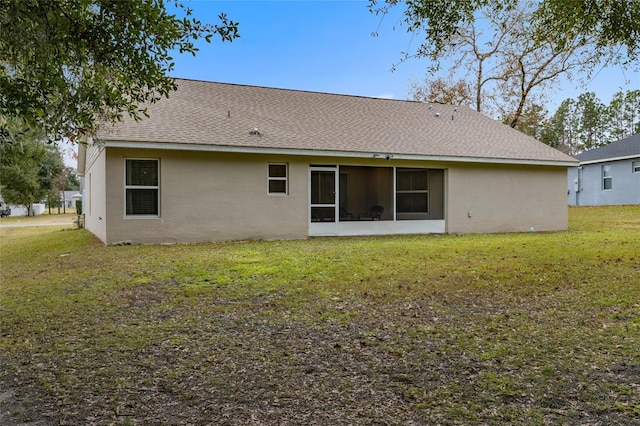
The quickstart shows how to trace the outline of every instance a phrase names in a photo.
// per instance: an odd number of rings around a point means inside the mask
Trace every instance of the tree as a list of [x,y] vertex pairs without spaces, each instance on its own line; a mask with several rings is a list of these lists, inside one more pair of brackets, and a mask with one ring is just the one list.
[[450,39],[449,46],[443,52],[439,59],[454,58],[450,73],[460,69],[466,69],[470,78],[475,108],[479,112],[484,112],[486,100],[493,97],[487,93],[487,87],[493,83],[509,78],[501,71],[505,67],[503,63],[505,59],[503,55],[504,45],[514,42],[512,29],[515,20],[520,19],[517,15],[511,16],[484,16],[490,24],[494,36],[487,39],[483,31],[479,30],[474,24],[459,27]]
[[[559,48],[563,49],[562,40],[593,40],[595,48],[606,55],[611,47],[620,47],[626,50],[626,56],[632,61],[637,59],[640,52],[640,1],[607,0],[542,0],[535,2],[532,40],[543,41],[551,39],[560,41]],[[476,22],[477,12],[485,8],[488,16],[498,16],[511,11],[524,3],[522,0],[504,0],[500,1],[478,0],[370,0],[369,10],[377,14],[387,14],[391,8],[404,3],[403,18],[408,27],[408,31],[416,33],[425,32],[425,39],[416,52],[417,56],[436,58],[447,48],[452,37],[456,35],[460,27],[465,27]]]
[[[95,132],[100,122],[118,121],[125,113],[138,120],[146,114],[146,105],[169,95],[176,87],[173,79],[168,76],[174,67],[171,50],[196,54],[195,40],[203,38],[208,42],[216,33],[224,42],[239,37],[237,24],[220,13],[218,25],[205,24],[192,16],[191,10],[170,0],[126,1],[94,0],[3,0],[0,4],[0,128],[2,141],[7,142],[6,119],[10,117],[20,118],[30,128],[42,128],[50,140],[75,139],[84,134]],[[170,6],[174,8],[182,17],[172,13]]]
[[80,183],[77,174],[77,169],[70,167],[66,167],[64,173],[64,188],[69,191],[80,191]]
[[550,146],[572,155],[579,152],[577,148],[578,142],[578,129],[577,119],[575,113],[575,102],[571,99],[566,99],[561,104],[557,110],[551,118],[545,122],[545,125],[540,134],[540,140]]
[[587,40],[581,37],[557,41],[553,39],[535,40],[535,3],[522,2],[493,15],[489,14],[492,8],[486,7],[477,12],[477,21],[460,24],[436,54],[429,56],[435,65],[430,71],[437,72],[444,61],[451,61],[449,77],[463,73],[474,96],[476,110],[501,118],[510,117],[509,125],[516,127],[521,115],[535,104],[543,103],[545,90],[555,83],[560,75],[571,77],[571,72],[588,70],[598,61],[601,54],[595,47],[595,39]]
[[594,93],[583,93],[576,100],[570,99],[564,100],[552,117],[545,121],[539,140],[551,146],[573,154],[608,144],[640,132],[640,90],[634,90],[625,92],[619,91],[614,95],[609,105],[602,103]]
[[640,133],[640,90],[630,90],[626,92],[620,91],[614,94],[613,98],[607,109],[608,122],[611,123],[611,136],[614,140],[618,140],[636,133]]
[[579,95],[576,104],[576,112],[579,118],[579,135],[580,143],[579,148],[582,150],[587,150],[599,147],[605,145],[610,142],[606,129],[606,107],[597,97],[595,93],[591,92]]
[[465,106],[472,106],[473,102],[471,93],[471,89],[465,80],[460,80],[454,83],[441,78],[433,80],[425,80],[423,84],[416,82],[411,82],[410,97],[414,100],[424,102],[445,104]]
[[11,120],[6,125],[6,143],[0,144],[0,192],[5,202],[9,204],[24,205],[28,210],[29,215],[33,215],[32,204],[45,199],[54,186],[57,178],[62,174],[64,167],[60,153],[55,145],[48,144],[45,136],[42,131],[31,129],[25,130],[25,123],[15,123]]
[[[520,117],[515,127],[519,131],[540,140],[542,137],[545,127],[546,117],[548,113],[544,107],[538,104],[533,104],[521,113]],[[510,123],[513,121],[513,117],[506,116],[502,121],[506,123]]]

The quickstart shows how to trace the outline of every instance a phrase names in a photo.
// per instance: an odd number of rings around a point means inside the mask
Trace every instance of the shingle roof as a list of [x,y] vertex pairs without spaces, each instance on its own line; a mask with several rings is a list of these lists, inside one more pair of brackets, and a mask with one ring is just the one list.
[[640,157],[640,133],[639,133],[626,138],[609,144],[602,147],[589,150],[574,156],[581,162],[587,162],[634,156]]
[[[522,133],[466,107],[455,107],[447,105],[430,105],[425,103],[313,92],[177,79],[177,92],[149,107],[150,118],[137,122],[127,118],[113,128],[105,129],[97,135],[103,141],[149,142],[255,148],[323,151],[328,152],[387,153],[399,155],[542,161],[547,162],[576,162],[572,158]],[[258,128],[260,135],[250,134],[253,128]]]

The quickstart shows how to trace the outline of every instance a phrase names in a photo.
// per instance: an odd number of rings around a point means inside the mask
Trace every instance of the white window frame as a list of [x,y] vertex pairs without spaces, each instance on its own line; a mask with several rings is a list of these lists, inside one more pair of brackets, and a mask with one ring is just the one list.
[[[610,165],[603,165],[601,166],[602,188],[603,191],[609,191],[613,189],[612,181],[613,183],[612,174],[612,165],[608,164]],[[608,180],[609,182],[609,188],[606,188],[607,185],[604,183]]]
[[[160,158],[125,158],[124,161],[124,216],[126,218],[156,218],[160,217],[160,181],[161,177],[160,172]],[[127,189],[155,189],[157,192],[157,214],[127,214]],[[127,185],[127,161],[155,161],[157,165],[157,185]]]
[[632,161],[632,173],[640,173],[640,161]]
[[[267,194],[274,196],[285,196],[289,194],[289,187],[288,183],[289,179],[289,163],[268,163],[267,168]],[[285,181],[285,192],[272,192],[270,189],[270,185],[272,181]],[[271,166],[284,166],[285,170],[285,177],[279,176],[271,176]]]

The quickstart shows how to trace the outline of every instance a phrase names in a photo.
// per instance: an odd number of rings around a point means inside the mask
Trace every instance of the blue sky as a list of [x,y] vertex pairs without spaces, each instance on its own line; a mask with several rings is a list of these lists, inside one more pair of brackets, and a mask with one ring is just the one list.
[[[218,13],[225,12],[229,18],[240,23],[240,38],[230,43],[198,43],[200,51],[195,58],[190,55],[176,55],[175,77],[230,83],[399,99],[407,99],[411,81],[423,81],[429,63],[427,59],[412,59],[397,66],[395,72],[391,71],[392,66],[398,63],[404,52],[414,50],[422,42],[406,32],[406,26],[401,25],[399,13],[383,17],[369,13],[367,1],[328,1],[242,1],[209,1],[195,0],[185,2],[200,20],[216,24]],[[565,81],[552,91],[547,109],[553,113],[561,101],[567,98],[575,98],[582,93],[593,91],[607,105],[616,91],[640,89],[640,75],[616,66],[599,71],[592,79],[579,78],[572,82]]]

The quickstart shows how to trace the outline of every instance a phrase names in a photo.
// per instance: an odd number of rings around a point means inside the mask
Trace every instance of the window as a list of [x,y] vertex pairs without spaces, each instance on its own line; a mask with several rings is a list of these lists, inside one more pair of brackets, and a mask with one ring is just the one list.
[[611,171],[612,166],[610,165],[603,165],[602,168],[602,189],[605,190],[611,190],[612,188],[612,169]]
[[125,208],[127,216],[159,216],[159,160],[153,159],[126,159],[125,195]]
[[288,194],[288,184],[287,175],[288,169],[287,164],[268,164],[268,194]]
[[632,162],[632,169],[633,173],[640,173],[640,161],[636,161]]
[[396,209],[397,213],[420,213],[424,214],[428,213],[428,169],[397,169],[396,180]]

